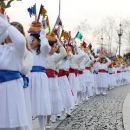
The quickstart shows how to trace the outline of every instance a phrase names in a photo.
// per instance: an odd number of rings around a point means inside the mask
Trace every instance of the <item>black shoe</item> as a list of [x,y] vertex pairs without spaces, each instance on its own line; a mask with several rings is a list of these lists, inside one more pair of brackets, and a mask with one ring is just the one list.
[[71,114],[67,114],[66,117],[66,118],[70,118],[71,116]]

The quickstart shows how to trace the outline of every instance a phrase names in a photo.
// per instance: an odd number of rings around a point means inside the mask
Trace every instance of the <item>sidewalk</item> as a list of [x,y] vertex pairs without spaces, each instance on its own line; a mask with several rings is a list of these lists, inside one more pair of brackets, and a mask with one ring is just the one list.
[[[39,130],[39,126],[38,119],[34,119],[36,120],[33,120],[33,130]],[[56,122],[51,124],[51,129],[46,129],[49,130],[55,130],[55,128],[63,121],[58,121]]]
[[124,102],[123,107],[123,121],[125,130],[130,130],[130,92],[129,92]]

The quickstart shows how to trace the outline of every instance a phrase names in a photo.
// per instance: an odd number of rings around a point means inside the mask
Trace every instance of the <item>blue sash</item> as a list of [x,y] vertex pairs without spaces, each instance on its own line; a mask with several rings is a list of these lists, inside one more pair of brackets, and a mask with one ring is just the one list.
[[42,72],[47,73],[47,72],[46,68],[45,68],[41,66],[33,66],[31,72]]
[[29,81],[27,77],[22,74],[18,71],[6,70],[0,70],[0,83],[1,83],[14,80],[21,78],[23,78],[24,84],[23,88],[27,88],[28,87],[28,83]]
[[29,85],[29,78],[27,77],[25,76],[27,75],[21,74],[22,78],[23,78],[24,84],[23,88],[27,88]]
[[97,74],[99,73],[95,70],[94,69],[93,74]]

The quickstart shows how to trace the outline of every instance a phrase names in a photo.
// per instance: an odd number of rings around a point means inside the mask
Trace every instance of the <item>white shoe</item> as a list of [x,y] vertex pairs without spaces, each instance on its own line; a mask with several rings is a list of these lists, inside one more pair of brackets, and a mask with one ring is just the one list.
[[104,92],[101,94],[105,95],[108,93]]
[[46,125],[46,129],[51,129],[52,128],[50,123]]
[[50,120],[53,124],[54,123],[56,122],[56,116],[52,116]]

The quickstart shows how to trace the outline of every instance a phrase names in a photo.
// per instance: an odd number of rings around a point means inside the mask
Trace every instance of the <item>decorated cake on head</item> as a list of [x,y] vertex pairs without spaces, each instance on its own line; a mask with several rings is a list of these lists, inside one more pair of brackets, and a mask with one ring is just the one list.
[[[41,5],[38,16],[37,17],[36,4],[32,5],[34,6],[28,8],[27,10],[29,13],[30,17],[34,16],[35,19],[34,20],[31,24],[31,25],[28,32],[32,34],[39,34],[41,30],[44,26],[43,25],[43,20],[46,18],[44,17],[48,15],[46,15],[47,12],[44,7],[45,6]],[[40,23],[40,20],[40,16],[42,16],[42,19]]]

